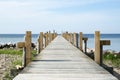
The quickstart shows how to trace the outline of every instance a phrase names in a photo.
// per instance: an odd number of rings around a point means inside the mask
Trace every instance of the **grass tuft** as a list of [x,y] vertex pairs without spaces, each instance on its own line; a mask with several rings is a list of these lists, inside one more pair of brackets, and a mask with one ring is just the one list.
[[110,64],[114,67],[120,68],[120,53],[116,54],[110,53],[111,52],[106,52],[103,56],[103,62],[108,63],[112,63]]

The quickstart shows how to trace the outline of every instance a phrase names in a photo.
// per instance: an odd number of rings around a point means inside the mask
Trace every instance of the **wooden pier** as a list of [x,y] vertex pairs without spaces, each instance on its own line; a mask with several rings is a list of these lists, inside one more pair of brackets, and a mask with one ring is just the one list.
[[12,80],[119,80],[111,74],[94,61],[90,58],[87,56],[77,48],[70,43],[61,36],[57,36],[45,49],[41,51],[41,52],[35,59],[35,60],[29,63],[20,74],[19,74]]

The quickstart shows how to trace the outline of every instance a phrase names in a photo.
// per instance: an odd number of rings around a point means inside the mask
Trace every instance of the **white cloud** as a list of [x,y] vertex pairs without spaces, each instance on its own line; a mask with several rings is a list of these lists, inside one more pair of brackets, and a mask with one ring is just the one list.
[[1,17],[5,17],[5,15],[8,19],[9,17],[12,18],[10,17],[17,18],[22,18],[34,16],[37,14],[50,14],[55,12],[50,10],[50,9],[54,9],[59,8],[57,9],[62,8],[68,7],[79,6],[77,5],[81,6],[95,3],[102,1],[100,0],[33,0],[35,1],[31,0],[23,0],[21,1],[17,0],[19,1],[15,0],[10,1],[12,0],[7,1],[9,0],[5,1],[0,1],[0,13]]
[[[71,12],[70,14],[68,13],[63,12],[62,14],[58,12],[57,14],[54,10],[55,9],[57,9],[59,12],[59,9],[63,9],[69,7],[77,7],[75,6],[85,7],[85,6],[106,1],[107,0],[17,0],[10,0],[6,1],[0,1],[0,26],[4,26],[9,27],[7,26],[12,26],[11,29],[17,26],[20,27],[21,31],[23,29],[29,29],[28,25],[32,27],[30,29],[35,31],[39,31],[39,27],[42,26],[46,26],[40,28],[41,30],[50,29],[54,29],[63,30],[67,30],[67,29],[75,31],[82,30],[86,31],[86,32],[90,30],[91,31],[97,29],[101,29],[101,26],[107,26],[111,25],[109,23],[110,21],[111,23],[113,18],[115,20],[119,15],[115,17],[116,16],[111,16],[111,13],[108,12],[103,10],[99,11],[92,11],[84,12],[84,10],[81,14],[80,12],[72,14],[74,13]],[[54,26],[59,26],[59,29],[56,27]],[[33,29],[37,28],[36,29],[36,30]],[[120,18],[117,20],[118,21]],[[118,25],[120,25],[119,23]],[[49,27],[46,27],[47,26]],[[53,26],[55,27],[52,27]]]
[[33,8],[37,8],[41,10],[44,10],[58,8],[62,8],[66,7],[81,6],[90,4],[97,3],[102,1],[104,0],[36,0],[32,1],[34,0],[29,0],[25,1],[25,0],[24,1],[20,1],[14,0],[13,1],[9,0],[10,1],[0,1],[0,7],[9,8],[22,7],[27,8],[25,7]]

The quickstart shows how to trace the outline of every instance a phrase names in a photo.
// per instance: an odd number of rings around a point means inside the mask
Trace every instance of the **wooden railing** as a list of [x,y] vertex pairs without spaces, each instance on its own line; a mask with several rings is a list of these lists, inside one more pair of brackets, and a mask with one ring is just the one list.
[[[31,48],[32,41],[31,40],[32,34],[31,36],[31,31],[26,31],[26,34],[24,38],[25,41],[23,42],[18,42],[17,44],[17,48],[23,48],[23,57],[22,66],[24,67],[28,65],[31,61],[32,55],[31,57],[32,46]],[[57,35],[57,33],[51,33],[50,30],[48,34],[48,32],[46,33],[40,32],[40,33],[37,40],[37,54],[39,54],[46,46],[47,48],[47,46]]]
[[[32,42],[31,39],[32,35],[31,37],[32,32],[30,31],[26,31],[26,34],[24,38],[24,42],[18,42],[17,45],[18,48],[23,48],[23,57],[22,66],[24,67],[28,65],[31,61],[32,56],[31,54],[32,48],[32,44],[31,46]],[[83,52],[87,54],[87,44],[88,38],[83,36],[83,34],[81,31],[78,35],[78,33],[71,33],[65,32],[67,33],[63,33],[62,36],[72,44]],[[100,31],[95,31],[95,36],[94,34],[95,40],[95,51],[93,57],[94,55],[94,58],[95,62],[102,66],[103,66],[102,56],[103,48],[104,45],[110,45],[110,40],[100,40]],[[40,33],[37,40],[37,54],[39,54],[46,46],[47,48],[47,46],[57,35],[57,33],[53,32],[55,33],[51,33],[50,31],[45,33],[41,32]],[[113,68],[108,68],[111,72],[112,74],[113,72]],[[83,47],[83,41],[84,43],[84,50]],[[116,75],[119,76],[117,73],[115,73]],[[107,69],[106,66],[105,68]]]
[[[107,70],[112,74],[118,78],[119,80],[120,78],[120,74],[113,70],[113,67],[110,67],[104,64],[103,63],[103,57],[102,59],[103,55],[103,46],[112,44],[110,42],[110,40],[101,40],[100,37],[100,31],[95,31],[94,38],[95,42],[94,43],[95,47],[94,45],[95,49],[95,50],[92,54],[88,54],[87,51],[87,42],[88,38],[83,36],[83,34],[81,31],[78,36],[78,33],[70,33],[66,32],[61,35],[72,44],[83,52],[90,57],[98,64]],[[83,48],[83,40],[84,42],[84,51]]]
[[[65,32],[67,33],[63,33],[62,36],[72,44],[76,47],[79,48],[83,53],[83,41],[84,43],[84,53],[87,53],[87,44],[88,38],[83,36],[83,34],[81,31],[78,36],[78,33],[71,33]],[[106,45],[110,45],[110,40],[100,40],[100,32],[99,31],[95,31],[95,47],[94,58],[95,62],[101,65],[102,65],[102,57],[103,47],[101,46]]]

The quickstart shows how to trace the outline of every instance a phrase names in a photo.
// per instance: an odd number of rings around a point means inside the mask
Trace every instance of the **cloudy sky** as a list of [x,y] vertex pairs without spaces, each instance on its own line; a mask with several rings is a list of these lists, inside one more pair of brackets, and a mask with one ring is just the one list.
[[44,32],[50,30],[55,30],[60,33],[61,32],[65,31],[76,32],[90,33],[94,33],[95,30],[99,30],[103,33],[120,33],[120,0],[0,0],[0,33],[25,33],[26,30],[29,30],[33,32],[31,33],[38,33],[42,31]]

